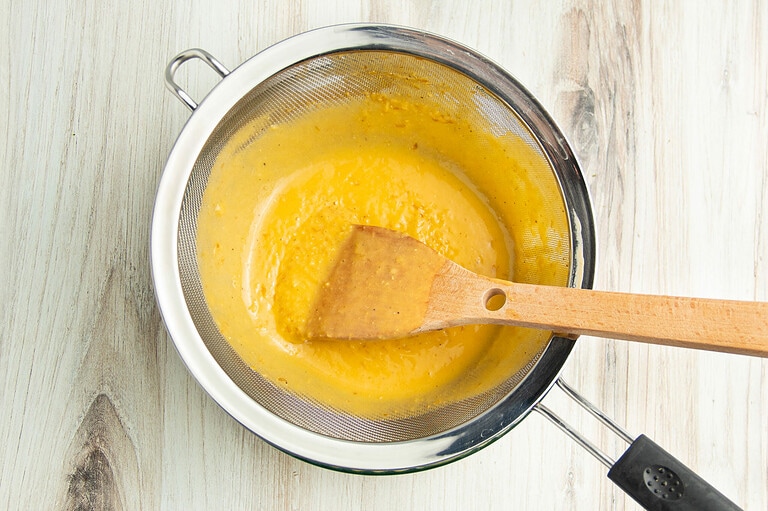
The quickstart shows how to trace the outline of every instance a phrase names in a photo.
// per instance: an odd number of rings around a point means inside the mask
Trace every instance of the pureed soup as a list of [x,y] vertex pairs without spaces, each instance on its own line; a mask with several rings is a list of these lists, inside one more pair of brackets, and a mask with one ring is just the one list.
[[429,93],[418,101],[376,92],[308,112],[298,119],[264,128],[264,118],[240,129],[220,152],[211,172],[198,218],[197,257],[205,297],[219,330],[245,362],[275,385],[336,410],[371,418],[398,417],[467,398],[492,389],[528,364],[547,343],[550,332],[488,325],[458,327],[392,341],[307,340],[307,322],[316,296],[353,224],[376,225],[406,233],[474,272],[507,280],[566,286],[570,251],[567,219],[556,180],[543,157],[516,135],[477,129],[455,104],[450,113]]

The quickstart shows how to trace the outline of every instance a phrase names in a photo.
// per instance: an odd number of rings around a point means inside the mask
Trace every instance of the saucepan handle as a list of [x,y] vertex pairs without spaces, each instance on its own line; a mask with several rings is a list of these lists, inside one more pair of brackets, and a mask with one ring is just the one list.
[[618,486],[646,509],[690,511],[713,510],[741,510],[735,504],[685,465],[644,435],[640,435],[609,470],[608,477]]
[[739,507],[685,465],[643,434],[634,439],[621,427],[559,378],[556,383],[560,389],[630,445],[616,462],[588,440],[544,405],[539,403],[534,408],[561,429],[605,465],[609,468],[608,477],[620,488],[647,510],[658,511],[742,511]]
[[166,84],[170,91],[190,109],[193,111],[197,108],[198,104],[191,96],[176,83],[174,76],[179,67],[184,63],[192,59],[199,59],[207,64],[223,78],[227,76],[230,71],[209,53],[201,49],[189,49],[179,54],[171,60],[166,68],[165,75]]

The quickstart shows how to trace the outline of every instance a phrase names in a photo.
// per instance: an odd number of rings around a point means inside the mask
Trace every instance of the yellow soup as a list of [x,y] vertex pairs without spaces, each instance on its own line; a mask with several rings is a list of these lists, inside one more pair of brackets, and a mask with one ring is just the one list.
[[569,253],[567,223],[557,184],[545,160],[516,135],[478,132],[461,116],[447,114],[428,101],[416,104],[402,98],[371,94],[311,112],[293,121],[265,128],[261,118],[237,132],[219,154],[209,178],[198,219],[198,263],[207,303],[221,332],[247,364],[276,385],[326,406],[370,418],[405,415],[476,395],[493,388],[526,365],[549,340],[549,332],[497,326],[467,326],[396,340],[366,341],[307,340],[307,323],[313,300],[352,224],[370,224],[404,232],[476,273],[523,282],[566,285]]

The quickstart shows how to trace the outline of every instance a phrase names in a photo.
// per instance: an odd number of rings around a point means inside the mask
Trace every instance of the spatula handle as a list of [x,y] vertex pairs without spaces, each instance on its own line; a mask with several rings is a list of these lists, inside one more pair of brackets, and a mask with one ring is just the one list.
[[768,303],[618,293],[570,288],[507,283],[498,287],[506,296],[506,304],[497,312],[486,310],[489,318],[494,316],[521,325],[548,329],[559,333],[595,336],[749,355],[768,356]]

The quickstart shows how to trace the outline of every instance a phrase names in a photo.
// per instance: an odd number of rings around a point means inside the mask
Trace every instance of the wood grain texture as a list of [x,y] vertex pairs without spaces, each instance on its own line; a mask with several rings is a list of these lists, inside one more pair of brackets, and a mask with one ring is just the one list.
[[[166,335],[154,302],[148,259],[148,234],[154,191],[166,157],[189,112],[165,90],[162,77],[166,62],[184,48],[204,47],[231,68],[263,48],[300,31],[333,23],[366,20],[408,25],[443,34],[479,50],[511,71],[537,96],[562,127],[580,157],[593,199],[599,239],[597,288],[612,290],[768,301],[768,3],[757,0],[700,2],[563,0],[551,2],[330,0],[153,2],[12,0],[0,4],[0,210],[2,286],[0,290],[0,507],[4,509],[373,509],[638,509],[606,479],[604,468],[539,416],[532,416],[500,441],[462,461],[421,474],[374,478],[333,473],[290,458],[248,433],[215,405],[189,376]],[[768,362],[761,359],[592,339],[579,343],[563,374],[572,384],[632,432],[649,435],[746,509],[768,509]],[[614,455],[624,447],[562,397],[554,393],[544,400]],[[205,66],[189,66],[178,77],[197,98],[218,80]]]

